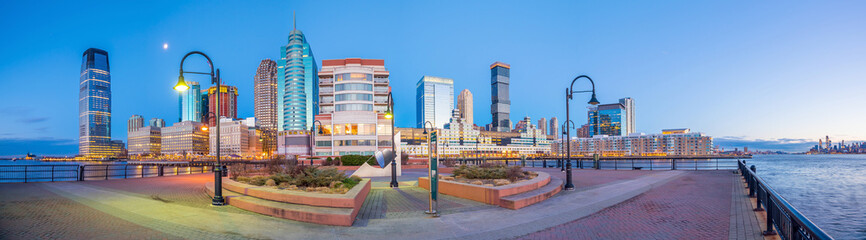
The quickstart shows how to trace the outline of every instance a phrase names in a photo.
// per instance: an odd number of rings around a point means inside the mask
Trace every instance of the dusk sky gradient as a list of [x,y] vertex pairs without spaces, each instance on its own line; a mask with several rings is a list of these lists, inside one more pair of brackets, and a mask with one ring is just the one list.
[[[716,143],[728,149],[739,148],[804,151],[827,134],[836,141],[866,140],[864,100],[866,95],[866,1],[720,1],[549,2],[545,1],[182,1],[59,1],[55,2],[3,1],[0,5],[0,21],[4,27],[0,55],[0,156],[21,155],[29,151],[41,154],[73,155],[77,152],[78,88],[82,52],[91,47],[108,50],[112,77],[112,138],[126,141],[127,119],[134,114],[164,119],[169,126],[178,119],[177,93],[172,88],[177,80],[179,63],[183,54],[197,49],[211,56],[225,83],[239,87],[239,117],[253,117],[253,77],[261,59],[277,59],[292,27],[292,11],[297,12],[297,27],[306,35],[317,61],[344,58],[384,58],[394,92],[397,127],[412,127],[415,120],[415,84],[424,75],[454,78],[456,95],[465,88],[474,94],[475,123],[482,126],[490,122],[490,64],[498,60],[511,64],[511,118],[514,123],[529,115],[534,121],[555,116],[564,121],[564,89],[576,75],[585,74],[595,79],[599,101],[607,104],[625,96],[635,98],[637,132],[657,133],[666,128],[689,128],[715,137]],[[586,123],[586,95],[577,95],[571,105],[572,118],[579,124]],[[204,71],[206,67],[202,58],[190,58],[184,68]],[[579,82],[575,88],[589,88],[588,82]]]

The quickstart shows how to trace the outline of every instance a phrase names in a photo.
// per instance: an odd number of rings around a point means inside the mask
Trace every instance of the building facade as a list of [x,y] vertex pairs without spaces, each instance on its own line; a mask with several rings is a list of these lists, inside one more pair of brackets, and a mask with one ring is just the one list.
[[625,106],[619,103],[615,103],[613,104],[604,104],[592,107],[589,108],[588,115],[588,122],[590,130],[590,136],[600,135],[615,136],[623,136],[627,135],[623,125],[623,118],[625,114]]
[[553,117],[550,119],[549,126],[549,130],[548,135],[552,135],[554,139],[559,139],[562,134],[561,134],[559,121],[558,121],[557,117]]
[[623,105],[624,109],[623,126],[625,135],[626,134],[636,133],[635,118],[635,110],[634,99],[629,97],[619,99],[619,103]]
[[209,146],[209,128],[203,123],[192,121],[177,122],[171,126],[167,127],[161,129],[161,147],[160,152],[164,155],[201,156],[207,155]]
[[199,82],[190,81],[186,82],[189,87],[189,89],[179,92],[179,118],[178,122],[187,121],[201,121],[202,111],[203,111],[201,101],[202,100],[201,93],[201,88]]
[[419,129],[424,127],[425,122],[429,121],[437,128],[444,128],[444,125],[448,123],[454,106],[454,100],[453,79],[429,76],[423,76],[418,82],[416,86],[416,125]]
[[277,109],[277,95],[278,89],[277,78],[277,65],[274,60],[266,59],[261,61],[254,78],[254,89],[255,95],[254,97],[255,115],[262,134],[262,151],[269,155],[276,150],[276,137],[278,128],[277,123],[278,118]]
[[[219,147],[221,156],[244,158],[249,158],[259,156],[262,143],[260,140],[260,134],[255,126],[255,118],[249,118],[249,120],[234,120],[226,118],[220,118],[220,126]],[[217,149],[217,138],[215,129],[209,131],[209,154],[215,157]]]
[[691,132],[687,129],[675,129],[671,130],[663,130],[663,134],[632,134],[625,136],[613,136],[599,135],[589,138],[578,138],[571,141],[571,147],[572,155],[581,156],[589,156],[593,154],[599,154],[603,156],[680,156],[711,155],[714,151],[712,137],[696,132]]
[[318,67],[310,47],[303,33],[295,28],[290,32],[287,45],[280,47],[280,58],[277,69],[277,106],[277,119],[279,130],[309,130],[319,109],[318,98]]
[[[219,105],[219,117],[227,117],[233,119],[237,119],[237,102],[238,92],[236,87],[225,85],[220,86]],[[217,90],[216,86],[212,86],[207,90],[209,113],[214,113],[213,116],[216,116],[217,109],[216,94]],[[208,114],[206,118],[208,121],[208,126],[215,126],[216,119]]]
[[491,106],[492,122],[492,131],[506,132],[510,132],[512,128],[512,123],[510,119],[510,97],[509,93],[510,77],[510,65],[500,62],[496,62],[490,65],[491,73],[491,90],[492,102]]
[[541,118],[538,122],[537,126],[536,126],[538,130],[545,134],[548,134],[547,119],[543,118]]
[[128,132],[128,154],[140,156],[144,155],[153,156],[159,155],[161,152],[161,128],[150,126],[142,127]]
[[277,136],[277,154],[285,156],[290,156],[311,155],[311,145],[310,132],[307,130],[289,130],[285,131],[280,131]]
[[149,126],[160,128],[166,127],[165,126],[165,122],[163,119],[157,118],[153,118],[149,120]]
[[128,133],[129,132],[134,131],[142,127],[144,127],[144,120],[142,116],[138,115],[132,115],[128,121],[127,128]]
[[[387,108],[387,96],[390,91],[389,82],[389,71],[385,68],[384,60],[370,59],[349,58],[347,59],[324,60],[318,75],[320,85],[319,90],[320,110],[315,119],[321,122],[316,133],[314,155],[345,155],[349,154],[372,155],[379,149],[391,149],[391,120],[383,118]],[[324,134],[317,134],[320,130]]]
[[108,53],[102,49],[90,48],[83,53],[80,72],[79,91],[79,155],[89,158],[116,157],[121,155],[122,148],[117,148],[117,144],[113,144],[111,138],[111,80]]
[[468,89],[464,89],[458,96],[457,101],[457,107],[459,110],[461,115],[460,117],[467,123],[474,125],[474,102],[472,93]]

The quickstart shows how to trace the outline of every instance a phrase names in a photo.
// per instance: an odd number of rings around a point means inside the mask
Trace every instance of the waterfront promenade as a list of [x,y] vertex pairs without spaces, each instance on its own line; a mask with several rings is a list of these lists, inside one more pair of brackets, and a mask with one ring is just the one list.
[[[211,174],[201,174],[153,178],[74,182],[0,184],[0,239],[19,239],[58,238],[87,239],[147,238],[282,239],[320,238],[331,239],[443,239],[452,238],[477,239],[761,239],[759,223],[745,194],[741,177],[729,171],[648,171],[574,170],[576,191],[563,192],[543,202],[516,211],[444,195],[440,197],[441,218],[430,218],[422,212],[427,206],[427,192],[415,186],[417,177],[426,175],[425,169],[405,169],[399,189],[388,188],[388,178],[374,178],[373,188],[352,227],[325,226],[275,218],[245,211],[231,206],[212,207],[204,185],[213,179]],[[533,170],[550,172],[553,177],[564,177],[558,169],[533,168]]]

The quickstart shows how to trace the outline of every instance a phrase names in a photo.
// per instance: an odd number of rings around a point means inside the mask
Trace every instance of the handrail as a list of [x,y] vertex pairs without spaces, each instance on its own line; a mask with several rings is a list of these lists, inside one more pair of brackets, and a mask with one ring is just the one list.
[[[755,211],[760,211],[766,209],[766,228],[769,229],[763,233],[766,235],[778,234],[783,239],[790,239],[794,240],[805,239],[834,239],[802,214],[755,173],[756,170],[753,164],[750,169],[746,167],[745,161],[738,161],[739,169],[743,177],[748,184],[749,192],[749,196],[757,198],[758,207]],[[778,231],[773,230],[774,226]]]
[[[52,164],[38,165],[34,164],[16,165],[0,165],[0,183],[21,182],[26,183],[31,182],[78,181],[154,177],[168,175],[186,174],[212,172],[213,170],[213,162],[169,162],[167,163],[136,163],[114,164]],[[179,170],[175,172],[168,172],[164,170],[167,167]],[[183,168],[182,172],[179,168]]]

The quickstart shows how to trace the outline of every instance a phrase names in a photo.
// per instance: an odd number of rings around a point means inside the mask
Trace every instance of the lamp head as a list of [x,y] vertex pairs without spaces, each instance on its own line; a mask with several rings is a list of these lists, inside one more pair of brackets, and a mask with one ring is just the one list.
[[393,117],[393,113],[390,111],[386,111],[385,115],[383,116],[387,119],[392,119]]
[[597,105],[601,103],[597,100],[596,96],[597,95],[593,92],[592,96],[589,102],[588,103],[592,105]]
[[208,131],[208,127],[206,126],[202,126],[201,129],[203,131]]
[[177,91],[181,92],[185,91],[189,89],[189,86],[185,83],[184,78],[183,76],[179,76],[178,81],[178,82],[174,88]]
[[425,126],[423,133],[424,134],[428,134],[428,132]]

